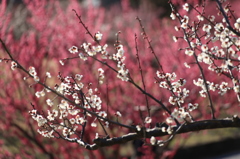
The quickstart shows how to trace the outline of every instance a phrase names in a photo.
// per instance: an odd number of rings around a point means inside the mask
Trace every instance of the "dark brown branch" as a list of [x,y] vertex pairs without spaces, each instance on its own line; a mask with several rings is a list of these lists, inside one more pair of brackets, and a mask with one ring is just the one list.
[[[191,132],[205,130],[209,129],[228,128],[240,127],[240,119],[236,116],[235,116],[231,118],[220,119],[206,120],[198,121],[190,123],[185,123],[185,124],[173,127],[174,133],[178,130],[176,134],[186,133]],[[152,129],[148,129],[148,130],[144,132],[143,130],[139,132],[131,133],[124,135],[120,137],[108,138],[99,138],[94,140],[95,144],[89,145],[86,146],[87,149],[92,150],[98,149],[98,148],[106,146],[112,146],[112,145],[125,143],[132,140],[141,139],[145,137],[147,138],[151,138],[153,136],[157,137],[169,135],[168,134],[167,132],[162,132],[162,131],[161,127],[156,127]],[[179,130],[177,128],[181,127]]]

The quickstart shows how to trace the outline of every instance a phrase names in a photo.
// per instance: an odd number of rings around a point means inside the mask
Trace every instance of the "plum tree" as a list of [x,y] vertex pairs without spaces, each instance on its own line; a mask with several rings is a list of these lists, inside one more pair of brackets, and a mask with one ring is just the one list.
[[[35,1],[24,0],[28,11],[26,18],[31,29],[28,33],[23,33],[19,39],[14,37],[14,28],[9,27],[14,14],[7,12],[6,0],[1,3],[2,10],[0,14],[2,18],[0,39],[2,46],[1,61],[4,68],[0,71],[4,76],[0,79],[1,85],[5,86],[1,93],[2,116],[0,120],[4,124],[0,129],[13,128],[10,135],[19,137],[21,142],[30,146],[34,144],[38,151],[42,152],[51,158],[55,158],[59,152],[66,158],[77,156],[86,149],[100,151],[89,151],[82,155],[94,157],[94,155],[103,156],[107,153],[102,151],[102,147],[109,146],[116,151],[120,145],[129,141],[141,140],[146,146],[140,150],[145,155],[153,158],[155,153],[151,153],[151,146],[163,146],[171,141],[178,134],[209,129],[235,127],[240,127],[240,121],[236,112],[240,101],[239,92],[239,38],[240,20],[229,3],[223,1],[208,2],[204,1],[200,4],[185,3],[179,8],[169,1],[172,11],[170,16],[173,21],[166,19],[161,21],[148,15],[144,15],[130,8],[127,1],[122,1],[122,9],[126,12],[119,16],[117,9],[113,12],[108,12],[101,8],[95,8],[91,6],[82,9],[76,0],[70,0],[66,6],[62,6],[59,1]],[[20,149],[23,155],[28,156],[30,149]],[[52,144],[53,139],[59,139],[57,145]],[[211,10],[213,5],[217,6],[215,13]],[[221,115],[223,108],[228,114]],[[114,37],[114,29],[119,30]],[[46,140],[42,137],[53,138]],[[168,136],[166,140],[163,136]]]

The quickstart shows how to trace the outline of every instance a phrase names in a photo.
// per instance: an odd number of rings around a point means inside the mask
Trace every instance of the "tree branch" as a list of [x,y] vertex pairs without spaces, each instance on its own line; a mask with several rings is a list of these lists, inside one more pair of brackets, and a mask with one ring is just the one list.
[[[177,130],[178,130],[176,134],[179,134],[191,132],[205,130],[209,129],[228,128],[240,127],[240,119],[236,116],[235,116],[231,118],[220,119],[206,120],[198,121],[190,123],[185,123],[181,125],[172,127],[174,131],[173,133]],[[94,144],[86,146],[87,149],[92,150],[98,149],[99,147],[110,146],[117,144],[121,144],[130,141],[143,138],[143,137],[150,138],[153,136],[158,137],[169,135],[167,132],[163,132],[161,127],[156,127],[152,129],[142,130],[138,132],[132,133],[127,134],[120,137],[106,138],[100,138],[94,139]],[[177,129],[181,126],[180,130]]]

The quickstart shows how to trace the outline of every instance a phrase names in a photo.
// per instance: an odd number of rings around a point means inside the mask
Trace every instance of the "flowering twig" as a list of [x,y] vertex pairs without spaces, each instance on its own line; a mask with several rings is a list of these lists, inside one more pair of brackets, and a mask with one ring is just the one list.
[[[138,89],[145,95],[146,95],[151,98],[162,106],[165,111],[167,111],[168,114],[172,114],[171,113],[162,102],[158,100],[149,93],[148,93],[134,82],[132,78],[131,78],[127,81],[132,84]],[[141,23],[141,21],[138,17],[137,19],[139,22],[143,31],[143,35],[146,40],[147,38],[148,45],[149,43],[149,48],[150,48],[152,53],[153,53],[155,57],[158,62],[160,68],[163,72],[162,66],[161,66],[159,61],[151,45],[151,43],[146,33],[144,28]],[[78,18],[80,22],[80,23],[84,28],[90,36],[96,43],[100,45],[99,43],[89,30],[87,26],[84,23],[81,18],[81,16],[79,16],[75,10],[73,10]],[[118,71],[111,66],[105,61],[102,61],[93,56],[90,56],[90,57],[106,66],[115,72],[118,73]],[[119,39],[119,34],[122,32],[118,32],[117,34],[117,38],[116,45],[118,45],[120,44]],[[131,76],[129,75],[128,75],[129,77]]]
[[[203,69],[198,60],[198,57],[194,51],[193,54],[193,55],[197,65],[200,71],[201,75],[203,79],[206,90],[206,91],[209,101],[211,111],[212,119],[215,119],[214,111],[215,112],[213,105],[212,99],[210,95],[209,89],[205,75],[203,71]],[[194,48],[193,48],[189,39],[189,37],[187,33],[185,28],[183,26],[182,29],[186,40],[190,49],[190,50],[194,50]],[[177,12],[177,17],[181,25],[185,22],[180,19],[183,18],[179,13],[178,13]],[[170,5],[173,11],[175,12],[175,9],[171,3],[170,4]],[[195,30],[195,34],[197,35],[197,33]],[[189,26],[187,23],[186,25],[189,27]]]
[[[81,109],[92,115],[96,116],[99,119],[103,119],[101,120],[108,121],[110,123],[119,125],[119,126],[134,130],[135,130],[135,128],[131,126],[125,125],[118,122],[113,121],[102,117],[100,116],[96,113],[89,110],[85,108],[81,105],[80,104],[76,104],[76,103],[65,96],[61,94],[49,87],[45,84],[40,81],[37,81],[37,85],[38,84],[42,86],[46,89],[50,91],[59,97],[69,102],[70,103],[71,103]],[[19,62],[12,57],[12,55],[7,48],[4,42],[3,42],[1,38],[0,37],[0,42],[1,42],[5,50],[11,59],[11,60],[16,62],[17,64],[17,68],[18,68],[23,71],[27,74],[30,76],[28,77],[34,78]]]
[[240,36],[240,32],[239,32],[234,29],[233,28],[230,23],[229,19],[222,6],[222,4],[219,0],[215,0],[218,5],[219,9],[219,10],[222,14],[224,18],[226,21],[228,29],[230,30],[237,35]]

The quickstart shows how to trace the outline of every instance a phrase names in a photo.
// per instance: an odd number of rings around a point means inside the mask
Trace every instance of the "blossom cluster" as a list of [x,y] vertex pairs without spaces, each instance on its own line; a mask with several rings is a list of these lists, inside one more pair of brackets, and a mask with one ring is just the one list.
[[[69,48],[69,52],[72,54],[76,54],[77,52],[79,56],[82,60],[86,61],[88,58],[88,56],[94,56],[98,54],[96,53],[100,53],[102,58],[102,59],[106,59],[110,58],[108,53],[107,50],[108,45],[107,44],[103,45],[103,46],[99,44],[97,45],[96,46],[91,43],[83,43],[80,47],[79,49],[77,46],[71,46],[73,47]],[[102,39],[102,35],[99,31],[98,33],[96,33],[95,38],[98,42],[99,41]],[[64,64],[62,59],[61,61],[60,59],[60,63],[63,64]]]
[[[218,93],[222,95],[226,93],[229,90],[231,90],[231,87],[229,87],[227,82],[223,82],[220,84],[215,84],[212,82],[206,81],[208,89],[212,91],[220,90],[219,91]],[[201,92],[200,90],[199,92],[202,97],[206,97],[207,89],[204,83],[204,80],[200,78],[198,78],[198,81],[195,81],[194,79],[193,83],[197,86],[202,88]],[[234,91],[236,92],[239,90]],[[237,87],[236,88],[237,90]]]
[[48,125],[48,122],[46,118],[39,114],[38,114],[36,109],[32,109],[34,110],[29,111],[29,113],[32,117],[33,119],[37,121],[39,127],[41,127],[41,129],[38,129],[38,131],[42,136],[52,138],[55,136],[53,134],[55,127],[54,125]]
[[38,76],[37,75],[35,68],[31,66],[30,68],[29,66],[29,74],[33,77],[34,81],[38,82],[40,80]]
[[[61,73],[59,73],[58,78],[60,82],[59,84],[55,84],[54,88],[47,87],[35,93],[38,98],[46,96],[46,93],[50,91],[55,91],[56,96],[60,96],[64,99],[59,100],[55,97],[52,99],[46,99],[46,103],[51,110],[47,110],[47,114],[38,112],[35,108],[29,112],[33,119],[37,121],[39,127],[38,132],[45,137],[52,137],[59,136],[68,140],[70,140],[72,136],[76,135],[85,128],[86,123],[92,127],[97,127],[97,121],[102,123],[106,127],[108,127],[109,123],[106,119],[108,114],[102,109],[102,102],[98,88],[93,89],[91,83],[85,84],[82,81],[83,75],[77,74],[74,76],[67,76],[63,77]],[[76,46],[72,46],[68,51],[72,54],[78,54],[80,58],[85,61],[90,57],[97,56],[99,53],[103,59],[111,59],[117,62],[118,74],[116,76],[124,81],[128,81],[128,71],[125,66],[124,61],[125,59],[123,46],[120,44],[116,45],[116,53],[111,56],[108,54],[107,49],[108,45],[106,44],[103,46],[98,43],[102,38],[102,34],[99,32],[94,35],[94,40],[96,40],[97,46],[90,43],[83,43],[79,48]],[[97,71],[98,79],[99,84],[102,84],[105,77],[103,68],[99,68]],[[40,80],[34,67],[30,66],[29,69],[29,74],[33,77],[36,82]],[[123,116],[118,110],[116,113],[117,118]],[[151,122],[151,118],[149,117],[145,119],[146,124]],[[51,78],[51,74],[47,71],[46,76],[47,78]],[[64,60],[60,60],[60,64],[64,65]],[[89,118],[92,118],[91,122],[89,122]]]
[[[81,127],[78,126],[83,126],[88,121],[87,118],[93,118],[92,114],[88,113],[87,110],[95,112],[95,116],[93,120],[90,124],[92,127],[96,127],[97,125],[95,121],[98,117],[103,122],[106,127],[110,123],[102,120],[107,117],[107,112],[103,111],[101,106],[102,102],[101,98],[98,96],[99,92],[97,88],[92,90],[90,83],[85,86],[83,82],[81,82],[83,76],[78,74],[74,76],[69,76],[63,77],[59,73],[58,77],[61,82],[58,86],[57,83],[54,88],[59,94],[69,98],[73,99],[74,103],[72,103],[66,99],[62,99],[59,103],[56,98],[46,100],[47,105],[53,110],[47,110],[47,115],[43,113],[41,115],[35,108],[29,112],[33,119],[37,121],[39,127],[38,132],[45,137],[55,137],[57,133],[57,135],[70,140],[72,135],[77,134],[77,132],[81,131]],[[45,96],[45,88],[41,91],[37,91],[35,95],[39,98]],[[103,70],[99,69],[99,73],[101,81],[104,77]],[[36,75],[33,68],[31,68],[32,74]],[[87,88],[87,92],[83,93],[83,88]],[[50,77],[49,73],[46,74]],[[61,129],[62,133],[59,132]]]
[[[222,22],[218,21],[215,15],[206,16],[204,12],[201,12],[201,10],[186,3],[183,6],[183,10],[190,12],[189,6],[192,12],[194,11],[198,13],[196,18],[191,16],[184,15],[180,15],[174,8],[171,14],[171,18],[174,20],[178,19],[180,23],[180,26],[175,26],[177,32],[182,29],[184,34],[182,38],[185,40],[188,45],[185,49],[185,54],[194,58],[196,62],[200,68],[207,66],[208,70],[219,75],[223,75],[232,80],[227,81],[223,81],[215,84],[206,80],[205,78],[200,78],[197,80],[193,80],[193,83],[197,86],[201,87],[203,89],[199,92],[202,97],[207,97],[207,93],[209,90],[213,91],[218,90],[221,95],[225,94],[229,90],[234,90],[239,100],[239,82],[237,74],[240,70],[240,57],[238,53],[240,50],[240,40],[238,35],[240,18],[234,18],[233,21],[234,21],[232,27],[229,21],[231,16],[233,12],[231,10],[229,5],[223,6],[226,16],[222,16]],[[179,37],[174,36],[173,38],[175,42],[182,37],[178,36]],[[186,62],[185,65],[186,67],[191,68]]]
[[118,45],[117,43],[116,48],[117,53],[113,54],[113,60],[117,61],[117,66],[119,70],[118,69],[118,73],[117,77],[121,79],[123,81],[127,81],[129,80],[128,76],[129,70],[127,69],[126,68],[124,61],[126,57],[124,56],[124,52],[123,45],[119,44]]
[[184,99],[189,95],[189,90],[188,90],[185,88],[182,89],[181,87],[185,85],[186,81],[187,80],[183,79],[182,78],[177,81],[173,82],[170,82],[175,80],[177,76],[176,75],[173,71],[173,73],[160,73],[158,70],[156,73],[158,78],[163,81],[159,81],[159,87],[170,90],[172,92],[172,96],[169,97],[169,100],[170,104],[175,105],[176,105],[180,106],[182,102],[183,103],[184,103]]
[[[166,122],[169,124],[173,124],[175,119],[176,120],[179,122],[188,121],[192,121],[192,116],[191,118],[190,112],[197,108],[198,104],[193,104],[189,103],[187,109],[184,105],[185,98],[189,96],[189,90],[188,90],[185,88],[180,88],[185,85],[186,81],[185,79],[180,78],[179,80],[175,81],[177,77],[176,73],[165,73],[158,71],[156,72],[158,79],[160,80],[156,82],[159,83],[159,87],[162,88],[166,89],[170,91],[172,95],[169,98],[169,103],[177,107],[172,111],[171,116],[170,116],[166,118]],[[164,127],[162,132],[166,132],[167,131],[170,135],[172,131],[170,125],[169,127],[166,131]]]
[[[28,72],[28,74],[29,76],[23,78],[23,80],[25,80],[29,78],[30,77],[32,77],[36,83],[40,81],[40,79],[37,75],[37,73],[35,69],[35,67],[31,66],[30,65]],[[13,70],[17,67],[17,63],[14,61],[12,61],[12,70]],[[51,76],[49,72],[46,73],[46,77],[52,78],[51,77]]]
[[[117,76],[119,78],[123,81],[127,81],[129,80],[128,75],[129,71],[126,67],[124,61],[126,57],[124,56],[124,52],[123,45],[119,44],[119,43],[115,45],[116,53],[111,56],[108,52],[107,49],[108,45],[106,44],[102,46],[103,45],[96,45],[98,46],[93,45],[90,43],[84,43],[81,45],[81,49],[80,49],[76,46],[72,46],[69,50],[69,52],[73,54],[78,53],[80,58],[85,61],[86,61],[88,56],[94,56],[98,54],[99,53],[101,54],[101,58],[104,59],[112,59],[117,62],[118,73]],[[99,41],[102,39],[102,34],[99,32],[95,34],[95,38],[98,42]],[[60,60],[60,63],[64,65],[63,60]],[[102,83],[102,79],[98,82]],[[100,78],[103,78],[102,73]],[[83,51],[79,53],[79,50],[81,50]]]

